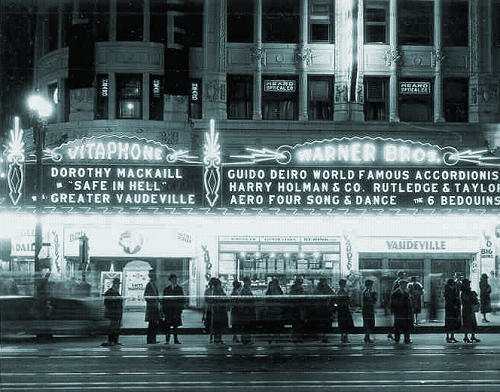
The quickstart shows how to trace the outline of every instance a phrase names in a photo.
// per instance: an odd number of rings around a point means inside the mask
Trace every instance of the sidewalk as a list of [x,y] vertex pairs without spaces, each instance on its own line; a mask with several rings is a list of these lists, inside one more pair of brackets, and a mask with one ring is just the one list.
[[[122,324],[122,330],[124,334],[145,333],[148,324],[144,321],[144,312],[140,311],[136,312],[129,311],[124,313]],[[181,328],[183,332],[191,334],[202,333],[203,326],[202,319],[203,314],[201,310],[187,309],[182,313],[183,324]],[[428,320],[426,312],[419,315],[419,322],[415,329],[415,333],[441,333],[444,325],[444,309],[437,312],[437,320]],[[476,317],[478,324],[478,331],[485,333],[500,333],[500,312],[487,314],[489,323],[481,323],[482,315],[478,313]],[[389,330],[393,324],[393,315],[384,315],[383,310],[378,310],[376,314],[376,332],[382,333]],[[361,333],[361,328],[363,324],[361,312],[353,312],[353,319],[355,327],[355,331]],[[334,320],[333,327],[337,326],[336,320]]]

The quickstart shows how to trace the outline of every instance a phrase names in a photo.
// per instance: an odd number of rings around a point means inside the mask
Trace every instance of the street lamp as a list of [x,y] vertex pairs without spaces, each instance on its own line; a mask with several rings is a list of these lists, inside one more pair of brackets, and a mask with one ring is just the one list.
[[37,277],[41,269],[40,262],[40,253],[43,245],[42,224],[41,220],[43,189],[43,174],[42,165],[43,151],[45,140],[45,136],[47,124],[47,119],[53,114],[53,107],[48,99],[39,94],[32,94],[27,101],[28,107],[34,116],[33,133],[35,147],[36,165],[35,194],[35,213],[36,217],[35,236],[35,252],[34,259],[35,281],[35,298],[39,294],[37,288],[38,286]]

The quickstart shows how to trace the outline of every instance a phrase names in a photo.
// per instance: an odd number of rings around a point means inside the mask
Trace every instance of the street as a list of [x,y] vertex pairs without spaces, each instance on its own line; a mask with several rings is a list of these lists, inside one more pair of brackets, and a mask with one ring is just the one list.
[[1,351],[1,391],[80,391],[164,390],[243,391],[304,390],[331,388],[340,391],[374,390],[395,391],[404,388],[405,392],[417,391],[500,391],[500,335],[480,334],[481,343],[475,344],[447,344],[441,334],[417,334],[412,337],[414,343],[408,345],[389,342],[384,335],[377,335],[375,345],[362,345],[362,335],[351,335],[349,344],[341,344],[338,335],[332,335],[326,345],[312,340],[295,344],[286,339],[270,344],[265,336],[255,337],[253,345],[229,344],[231,336],[225,335],[225,345],[208,344],[208,335],[181,335],[182,345],[164,345],[164,336],[158,336],[159,345],[145,345],[145,336],[123,336],[120,340],[123,346],[101,347],[102,338],[56,337],[54,342],[36,343],[29,339],[17,337],[3,340]]

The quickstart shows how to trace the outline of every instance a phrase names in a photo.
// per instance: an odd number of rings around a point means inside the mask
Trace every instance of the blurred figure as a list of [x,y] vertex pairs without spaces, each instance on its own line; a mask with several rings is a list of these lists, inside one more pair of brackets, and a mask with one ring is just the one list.
[[213,342],[216,344],[222,344],[222,334],[228,329],[228,322],[227,309],[222,297],[226,296],[226,295],[222,287],[221,281],[217,278],[211,281],[211,287],[206,296],[205,300],[210,309],[209,314],[210,312],[210,332],[213,336]]
[[119,291],[120,283],[120,278],[113,278],[112,285],[104,294],[105,317],[110,320],[108,336],[108,341],[100,345],[105,346],[121,345],[119,342],[119,335],[123,311],[123,301]]
[[424,292],[422,284],[417,281],[417,277],[413,276],[410,283],[408,285],[408,289],[412,304],[412,310],[414,317],[414,324],[418,326],[418,314],[420,314],[422,309],[422,297]]
[[[238,299],[236,298],[233,303],[234,303],[231,309],[231,326],[233,333],[233,343],[239,343],[238,334],[241,333],[241,324],[240,326],[241,319],[239,315],[239,311],[240,309],[238,305],[237,306]],[[242,286],[240,281],[234,280],[232,284],[233,288],[231,296],[239,297],[241,289]]]
[[[321,341],[324,343],[328,342],[327,333],[330,332],[333,319],[333,306],[331,298],[324,298],[318,297],[315,301],[317,305],[313,306],[311,310],[311,316],[309,321],[313,324],[310,327],[312,331],[321,333]],[[313,294],[320,296],[330,296],[334,295],[334,291],[328,284],[327,278],[321,276]]]
[[[461,289],[462,315],[462,323],[464,331],[464,337],[463,341],[466,343],[479,342],[481,341],[475,337],[475,335],[477,328],[477,324],[476,317],[475,313],[479,311],[479,302],[478,297],[476,292],[471,290],[471,282],[467,279],[463,279]],[[471,335],[470,340],[468,336],[469,332]]]
[[365,343],[373,343],[374,341],[370,339],[370,334],[373,330],[375,326],[375,306],[377,299],[377,294],[373,288],[373,280],[369,279],[365,281],[365,287],[362,293],[362,307],[363,327],[365,335],[364,340]]
[[480,290],[480,310],[483,316],[482,322],[489,322],[486,317],[487,313],[491,313],[491,297],[490,299],[492,289],[488,281],[488,274],[483,273],[480,278],[479,286]]
[[[251,332],[254,330],[256,318],[255,311],[255,306],[253,298],[253,294],[251,288],[251,278],[247,276],[243,278],[243,286],[240,292],[240,308],[239,315],[241,319],[241,342],[244,344],[250,344],[252,339]],[[246,296],[250,298],[242,298]]]
[[[282,306],[274,298],[265,302],[267,302],[264,313],[265,327],[270,333],[274,334],[275,341],[278,341],[279,337],[279,333],[283,330],[284,320],[284,315]],[[284,293],[280,286],[277,278],[273,278],[268,282],[268,287],[265,293],[266,296],[282,296]],[[270,337],[269,342],[270,344],[272,341]]]
[[461,309],[460,300],[460,293],[459,288],[455,280],[450,278],[447,282],[444,288],[445,310],[445,321],[446,341],[449,343],[454,343],[459,342],[454,338],[454,333],[460,329],[461,323],[461,317],[460,313]]
[[349,296],[346,285],[347,281],[344,279],[339,279],[339,289],[335,295],[345,297],[337,302],[338,327],[341,334],[341,343],[349,343],[348,335],[352,330],[354,326],[352,316],[349,305]]
[[182,287],[178,285],[178,278],[174,273],[169,276],[170,285],[166,287],[163,292],[163,296],[161,303],[164,319],[164,324],[166,339],[166,344],[170,344],[170,333],[171,327],[174,340],[174,344],[181,344],[178,338],[178,327],[182,325],[182,312],[186,303]]
[[144,297],[146,301],[145,321],[149,322],[148,323],[147,334],[147,344],[156,344],[156,335],[157,335],[161,318],[160,310],[159,291],[156,284],[156,270],[150,270],[148,275],[149,275],[150,280],[147,284],[144,293]]
[[[389,304],[391,311],[391,313],[393,313],[392,308],[393,308],[391,302],[393,293],[400,288],[400,281],[405,278],[406,274],[405,272],[401,270],[397,272],[396,277],[392,285],[391,291],[389,295]],[[393,334],[392,330],[390,333],[389,331],[387,338],[391,340],[394,340]]]
[[391,308],[394,315],[394,329],[395,331],[394,340],[399,343],[401,333],[404,333],[404,343],[408,344],[411,343],[410,335],[413,324],[412,302],[408,290],[408,283],[405,279],[400,279],[397,289],[393,291],[391,298]]
[[303,341],[304,317],[304,294],[303,281],[301,277],[296,278],[293,284],[290,289],[289,294],[292,296],[301,296],[301,298],[294,300],[290,308],[290,314],[292,325],[292,340],[297,341]]
[[37,283],[37,287],[36,294],[37,314],[38,318],[44,320],[49,318],[50,314],[50,284],[49,279],[51,274],[49,270],[49,272],[43,272],[41,277]]
[[205,303],[205,307],[202,321],[203,321],[206,330],[210,335],[210,343],[214,342],[213,341],[213,336],[212,329],[213,331],[212,322],[213,318],[212,317],[212,301],[210,297],[213,296],[214,286],[216,282],[217,278],[211,277],[209,281],[205,290],[204,295]]

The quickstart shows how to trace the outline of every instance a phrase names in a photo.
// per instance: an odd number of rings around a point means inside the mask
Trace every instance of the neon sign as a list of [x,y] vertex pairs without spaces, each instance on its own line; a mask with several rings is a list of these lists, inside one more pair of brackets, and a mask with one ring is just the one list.
[[9,189],[9,196],[14,206],[17,205],[22,195],[24,183],[24,168],[25,156],[23,136],[23,131],[19,125],[19,117],[14,117],[14,129],[10,129],[10,139],[7,148],[7,155],[8,169],[7,178]]

